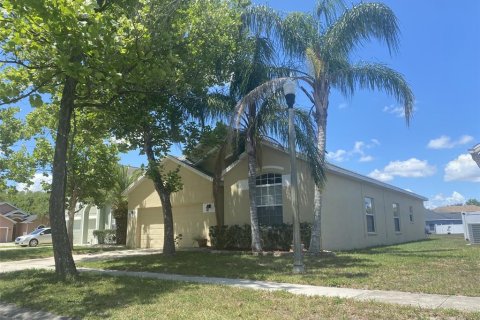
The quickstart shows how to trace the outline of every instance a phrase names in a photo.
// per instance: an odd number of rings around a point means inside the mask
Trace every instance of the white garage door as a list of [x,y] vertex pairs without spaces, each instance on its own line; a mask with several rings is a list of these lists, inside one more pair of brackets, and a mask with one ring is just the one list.
[[161,208],[149,208],[147,209],[139,209],[138,214],[138,223],[140,230],[140,248],[163,248],[164,231],[163,214]]

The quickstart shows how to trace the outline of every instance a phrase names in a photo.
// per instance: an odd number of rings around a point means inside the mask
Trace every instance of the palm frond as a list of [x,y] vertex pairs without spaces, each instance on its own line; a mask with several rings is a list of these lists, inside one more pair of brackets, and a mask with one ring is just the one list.
[[409,125],[409,121],[412,116],[414,100],[414,95],[402,74],[382,64],[370,63],[359,63],[348,68],[337,71],[330,80],[332,85],[338,89],[344,94],[349,95],[353,94],[357,86],[362,89],[379,90],[383,91],[393,96],[397,101],[403,105],[404,109],[404,114],[407,125]]
[[293,12],[286,16],[283,22],[279,35],[283,49],[290,56],[303,59],[307,48],[317,42],[318,36],[318,32],[316,28],[316,22],[313,16],[299,12]]
[[270,97],[275,93],[283,88],[284,83],[291,78],[287,77],[283,77],[281,78],[273,79],[265,82],[252,90],[241,99],[237,104],[234,109],[233,116],[231,120],[231,124],[232,128],[237,128],[241,119],[241,118],[245,111],[246,106],[253,104],[257,104],[260,102],[265,100]]
[[339,11],[344,12],[347,8],[343,0],[318,0],[314,12],[316,16],[319,21],[320,26],[318,27],[322,28],[322,26],[330,26],[338,17]]
[[270,7],[265,5],[259,5],[257,6],[250,6],[245,9],[242,16],[243,25],[247,28],[252,32],[256,34],[266,34],[268,38],[273,38],[278,35],[281,28],[282,22],[282,18],[280,14],[276,11]]
[[322,37],[322,55],[330,57],[341,56],[348,56],[352,49],[366,41],[375,39],[386,43],[390,53],[395,52],[398,47],[398,38],[399,30],[396,17],[392,10],[386,5],[379,3],[361,3],[344,12],[340,18],[330,26]]

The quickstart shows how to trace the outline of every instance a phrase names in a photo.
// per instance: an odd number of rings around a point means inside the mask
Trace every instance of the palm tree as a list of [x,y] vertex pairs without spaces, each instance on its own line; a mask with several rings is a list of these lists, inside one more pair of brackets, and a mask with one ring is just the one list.
[[[247,39],[245,48],[250,48],[243,51],[242,56],[238,59],[236,68],[231,81],[229,97],[235,102],[236,106],[234,114],[234,127],[243,133],[248,162],[249,207],[252,239],[252,252],[258,252],[262,250],[258,221],[256,197],[256,183],[257,169],[262,139],[266,137],[275,137],[286,143],[288,135],[286,109],[280,101],[284,99],[282,94],[278,90],[273,96],[267,97],[256,96],[248,101],[244,99],[251,91],[274,78],[284,75],[285,69],[273,67],[274,53],[271,42],[267,39],[257,35]],[[297,144],[312,160],[311,162],[316,181],[322,181],[323,177],[322,165],[317,162],[322,159],[317,156],[309,137],[315,132],[306,112],[298,111],[296,124]]]
[[[274,32],[282,44],[285,54],[298,58],[309,66],[308,71],[297,71],[298,78],[308,86],[301,88],[315,107],[314,118],[317,128],[317,147],[321,163],[325,158],[327,118],[330,92],[333,87],[346,96],[350,96],[358,89],[382,90],[392,95],[404,108],[405,119],[408,126],[413,109],[414,96],[404,77],[396,71],[382,64],[361,62],[353,63],[350,58],[352,52],[366,41],[374,39],[384,42],[391,53],[398,49],[398,29],[397,20],[391,9],[381,3],[360,3],[349,8],[340,0],[319,0],[313,14],[292,13],[283,18],[266,7],[258,8],[250,16],[249,24],[258,32]],[[322,190],[321,186],[316,186],[314,201],[314,221],[309,249],[311,253],[319,253],[321,249],[321,224]],[[253,96],[263,95],[279,87],[283,83],[280,79],[257,89]]]
[[116,221],[116,244],[126,244],[127,223],[128,209],[128,202],[126,197],[123,193],[141,174],[141,170],[134,170],[128,167],[120,165],[118,165],[112,173],[112,177],[114,182],[113,187],[108,192],[108,201],[110,201],[112,205],[112,214]]

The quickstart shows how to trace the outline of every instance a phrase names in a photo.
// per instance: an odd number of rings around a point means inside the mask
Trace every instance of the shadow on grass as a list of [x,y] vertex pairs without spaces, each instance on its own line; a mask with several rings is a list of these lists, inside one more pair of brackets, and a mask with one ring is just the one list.
[[[270,256],[253,256],[249,254],[214,254],[182,251],[177,253],[175,257],[168,257],[161,254],[138,257],[129,257],[101,261],[83,262],[79,265],[87,267],[113,270],[134,271],[142,271],[199,276],[205,276],[259,280],[269,280],[276,279],[280,281],[286,277],[293,276],[292,271],[293,260],[291,256],[274,257]],[[357,277],[368,277],[367,269],[371,271],[380,266],[371,260],[366,258],[345,255],[334,257],[305,257],[305,263],[307,267],[307,277],[324,277],[328,274],[333,274],[346,269],[355,270],[351,273],[338,276],[353,278],[352,274],[357,274]],[[294,277],[303,277],[299,275]]]
[[196,288],[195,284],[130,277],[98,275],[94,274],[79,274],[78,279],[65,282],[59,281],[54,272],[29,270],[28,271],[14,272],[0,275],[0,300],[17,304],[35,310],[45,310],[56,314],[78,318],[90,317],[107,318],[111,317],[114,310],[126,308],[131,305],[150,304],[163,295],[173,293],[178,290],[183,291]]

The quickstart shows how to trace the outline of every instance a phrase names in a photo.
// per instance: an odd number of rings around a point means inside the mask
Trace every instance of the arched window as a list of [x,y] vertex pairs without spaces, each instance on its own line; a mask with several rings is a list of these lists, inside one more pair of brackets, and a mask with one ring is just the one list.
[[281,224],[283,223],[282,196],[282,175],[275,173],[267,173],[256,177],[256,197],[258,221],[260,225],[270,225]]

